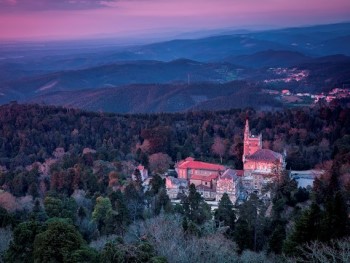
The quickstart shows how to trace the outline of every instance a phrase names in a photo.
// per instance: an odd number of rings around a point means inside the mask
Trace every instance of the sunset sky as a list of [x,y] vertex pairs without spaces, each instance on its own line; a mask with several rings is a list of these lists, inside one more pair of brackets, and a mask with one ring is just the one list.
[[96,0],[0,0],[0,39],[73,39],[97,37],[125,37],[143,35],[154,35],[171,32],[176,33],[224,28],[239,29],[252,29],[275,28],[289,26],[308,25],[349,21],[350,13],[350,0],[344,0],[212,0],[106,0],[102,1]]

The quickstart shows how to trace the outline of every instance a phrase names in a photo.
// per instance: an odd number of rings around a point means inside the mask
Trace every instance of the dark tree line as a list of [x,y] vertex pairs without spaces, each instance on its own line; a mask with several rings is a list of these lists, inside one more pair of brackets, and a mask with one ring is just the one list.
[[[221,157],[224,163],[233,165],[238,168],[242,168],[241,159],[243,131],[245,120],[248,116],[253,134],[262,132],[265,147],[281,152],[286,148],[288,155],[287,160],[288,168],[297,169],[307,169],[330,159],[334,142],[350,132],[350,109],[338,107],[330,108],[325,107],[297,109],[289,109],[277,112],[257,112],[251,109],[210,112],[192,112],[168,114],[146,114],[124,115],[85,112],[78,110],[47,106],[10,104],[0,107],[0,164],[12,170],[17,167],[31,164],[36,161],[43,161],[52,156],[52,152],[58,147],[62,147],[67,151],[78,154],[86,147],[97,150],[97,159],[112,161],[134,159],[147,164],[147,155],[160,152],[166,153],[175,161],[188,156],[218,162]],[[212,146],[216,138],[221,138],[223,143],[223,155],[213,154]]]

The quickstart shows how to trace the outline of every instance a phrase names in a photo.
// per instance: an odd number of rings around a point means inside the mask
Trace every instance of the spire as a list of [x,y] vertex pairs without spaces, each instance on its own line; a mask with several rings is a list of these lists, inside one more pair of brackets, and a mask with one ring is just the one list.
[[242,161],[244,164],[247,154],[248,156],[249,150],[249,136],[250,138],[249,123],[248,118],[246,118],[245,128],[244,133],[244,143],[243,152]]
[[245,139],[248,139],[250,134],[249,127],[249,122],[247,117],[246,119],[245,128],[244,135]]

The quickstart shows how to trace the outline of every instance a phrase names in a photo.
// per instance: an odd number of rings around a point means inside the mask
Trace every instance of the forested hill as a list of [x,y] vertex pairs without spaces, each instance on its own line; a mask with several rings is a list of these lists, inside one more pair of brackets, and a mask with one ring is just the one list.
[[0,106],[0,164],[11,170],[50,158],[57,147],[61,147],[73,154],[80,155],[84,148],[89,148],[97,151],[94,158],[99,160],[114,161],[132,160],[147,165],[149,156],[155,153],[164,153],[169,155],[173,161],[189,156],[204,160],[219,162],[219,157],[213,153],[212,146],[215,140],[223,144],[225,149],[223,156],[224,163],[237,168],[241,168],[243,128],[246,117],[249,117],[250,125],[253,133],[262,132],[264,148],[270,148],[279,152],[287,149],[287,168],[298,169],[308,169],[332,158],[331,153],[336,142],[350,134],[350,109],[338,107],[332,108],[316,107],[312,109],[307,108],[291,109],[278,112],[258,112],[252,109],[207,112],[203,111],[169,114],[149,114],[125,115],[85,112],[80,110],[49,106],[12,104]]

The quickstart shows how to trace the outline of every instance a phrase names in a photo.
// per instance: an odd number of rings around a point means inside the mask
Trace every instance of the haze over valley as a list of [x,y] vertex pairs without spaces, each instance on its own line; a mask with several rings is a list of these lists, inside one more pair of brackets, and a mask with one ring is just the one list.
[[[244,107],[265,108],[268,104],[271,109],[294,105],[286,102],[280,96],[264,93],[263,90],[269,89],[277,91],[288,90],[294,94],[300,93],[319,94],[330,91],[335,88],[348,88],[350,83],[350,46],[348,45],[350,37],[350,23],[335,24],[256,31],[237,32],[192,39],[176,39],[168,41],[137,45],[124,45],[113,39],[101,40],[34,42],[5,42],[0,47],[0,100],[2,104],[12,101],[48,104],[111,112],[169,112],[199,109],[226,109]],[[237,93],[246,98],[259,94],[260,100],[237,100]],[[295,100],[302,104],[310,104],[311,100]],[[130,102],[126,107],[120,102]]]

